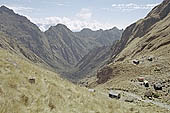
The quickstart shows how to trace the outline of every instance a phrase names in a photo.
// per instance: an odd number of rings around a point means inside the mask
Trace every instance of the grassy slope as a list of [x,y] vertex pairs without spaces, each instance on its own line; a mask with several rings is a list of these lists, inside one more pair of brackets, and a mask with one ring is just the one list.
[[[146,90],[146,88],[143,88],[138,86],[132,82],[129,81],[136,79],[139,76],[145,76],[145,78],[149,80],[150,83],[155,82],[164,81],[170,79],[170,62],[169,64],[170,59],[169,54],[170,56],[170,32],[169,34],[170,28],[170,14],[168,14],[165,18],[155,24],[149,28],[153,30],[151,30],[143,36],[139,38],[139,37],[135,38],[132,42],[130,42],[124,50],[119,54],[115,60],[115,61],[122,58],[126,56],[123,61],[120,61],[107,65],[113,69],[113,71],[110,78],[112,78],[106,83],[98,86],[98,88],[113,88],[124,89],[143,95],[143,94]],[[160,101],[164,101],[170,104],[170,96],[165,96],[163,92]],[[135,65],[131,62],[135,59],[139,59],[140,63],[139,65]],[[153,62],[150,62],[146,59],[150,56],[153,57]],[[155,69],[160,69],[160,71],[155,71]],[[140,24],[140,21],[138,21],[137,24]],[[165,88],[166,91],[169,88]]]
[[[109,99],[105,96],[98,93],[90,93],[87,89],[76,86],[60,78],[54,73],[39,67],[35,65],[30,62],[25,60],[18,57],[14,54],[0,48],[0,106],[0,113],[45,113],[49,112],[62,113],[114,113],[130,113],[138,111],[139,107],[135,107],[133,104],[121,103],[118,101]],[[35,84],[29,83],[28,78],[30,77],[35,77],[36,79]],[[148,109],[145,109],[145,113]],[[139,109],[142,111],[143,109]]]
[[[145,22],[149,16],[136,22],[134,25],[136,26],[135,28],[131,27],[136,30],[130,31],[129,29],[129,32],[131,32],[126,34],[131,34],[127,38],[129,43],[126,46],[114,60],[115,62],[112,63],[107,66],[112,67],[113,71],[110,78],[114,77],[109,81],[111,82],[112,81],[114,85],[119,85],[116,83],[120,83],[122,85],[126,82],[137,76],[142,75],[156,75],[160,76],[164,79],[164,75],[168,74],[169,76],[170,71],[169,69],[170,65],[169,63],[170,59],[169,54],[170,56],[170,32],[169,34],[170,28],[170,13],[168,13],[169,9],[166,11],[164,11],[168,14],[162,19],[155,23],[147,29],[146,30],[147,32],[140,37],[137,35],[144,32],[140,32],[140,29],[142,29],[149,24],[149,22]],[[138,59],[141,63],[137,66],[132,64],[133,59]],[[154,69],[155,68],[162,68],[161,73],[157,73],[153,71]],[[161,7],[163,7],[162,10],[165,9],[169,8],[169,6],[167,6],[167,3],[165,4],[162,3]],[[153,62],[148,62],[147,59],[150,55],[154,58]],[[154,16],[159,17],[160,14],[153,14],[154,10],[152,11],[151,11],[150,15]],[[157,7],[158,11],[160,10],[158,5]],[[118,82],[114,82],[117,78]],[[128,87],[130,85],[123,85]],[[168,2],[169,4],[169,0],[165,0]],[[136,35],[137,36],[135,39],[134,36]],[[134,38],[132,41],[129,41],[133,38]],[[168,79],[166,75],[165,77],[167,79]],[[166,6],[167,8],[164,7]],[[124,60],[119,60],[122,59]],[[115,68],[118,67],[120,68]],[[124,81],[122,82],[119,81]]]

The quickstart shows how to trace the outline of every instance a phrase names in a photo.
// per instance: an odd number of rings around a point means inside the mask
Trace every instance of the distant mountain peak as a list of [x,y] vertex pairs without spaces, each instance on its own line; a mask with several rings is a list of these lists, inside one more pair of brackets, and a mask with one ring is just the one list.
[[81,30],[92,30],[89,28],[84,28]]
[[0,8],[1,9],[6,8],[4,9],[9,9],[4,5],[3,4]]
[[156,17],[162,19],[167,16],[170,12],[170,0],[164,0],[161,4],[152,9],[152,11],[144,18],[151,17]]
[[67,31],[73,32],[65,25],[63,24],[57,24],[56,26],[52,26],[46,31],[51,30],[52,30],[52,29],[56,31],[57,30],[58,31],[62,31],[62,32],[66,30]]
[[88,31],[93,31],[89,28],[83,28],[81,31],[81,32]]
[[67,26],[63,24],[58,24],[54,27],[61,27],[59,28],[63,27],[61,28],[67,28]]
[[112,30],[113,30],[117,29],[115,30],[119,29],[117,27],[113,27]]
[[0,8],[0,12],[4,12],[12,14],[15,12],[4,5],[3,4]]
[[83,32],[86,33],[99,31],[102,32],[103,30],[104,29],[94,30],[93,30],[89,28],[84,28],[79,32]]

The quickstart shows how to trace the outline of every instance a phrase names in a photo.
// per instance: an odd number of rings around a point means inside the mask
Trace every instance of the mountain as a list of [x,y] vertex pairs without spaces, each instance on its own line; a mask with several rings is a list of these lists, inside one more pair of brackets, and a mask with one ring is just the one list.
[[[64,56],[68,54],[72,56],[72,52],[76,51],[75,53],[79,51],[78,48],[86,46],[76,44],[81,39],[82,42],[89,44],[88,42],[95,42],[95,40],[87,39],[83,37],[78,37],[63,25],[59,25],[52,27],[45,33],[41,32],[37,26],[32,23],[26,18],[15,13],[3,5],[0,9],[0,82],[0,113],[12,113],[10,112],[19,113],[56,113],[60,112],[65,113],[113,113],[113,112],[120,113],[133,113],[142,112],[140,113],[161,112],[167,113],[170,111],[159,107],[160,106],[167,106],[161,103],[158,107],[149,103],[145,103],[142,101],[135,100],[134,104],[109,98],[108,89],[111,88],[107,86],[103,91],[102,87],[98,88],[91,92],[92,89],[81,87],[59,77],[60,75],[55,73],[54,70],[50,71],[51,68],[60,70],[64,69],[67,71],[65,66],[71,67],[74,60],[70,60]],[[137,87],[137,85],[133,86],[126,83],[134,73],[130,70],[136,69],[137,73],[144,71],[146,74],[147,71],[142,70],[141,66],[132,65],[131,67],[127,64],[128,60],[125,58],[126,61],[121,62],[117,61],[117,63],[113,65],[112,63],[100,71],[99,71],[97,83],[103,82],[103,74],[111,78],[113,72],[120,76],[110,81],[111,85],[119,85],[123,82],[125,87],[131,87],[137,94],[136,86],[138,89],[143,89]],[[111,54],[116,46],[120,44],[121,41],[114,41],[113,47],[109,50],[110,46],[101,46],[88,50],[91,48],[85,49],[89,51],[75,67],[82,68],[82,72],[90,67],[102,65],[98,62],[106,63],[103,60],[107,59]],[[166,57],[168,61],[169,56],[165,57],[162,58],[167,51],[169,46],[166,42],[157,47],[158,56],[155,52],[155,58],[161,56],[158,60],[163,61]],[[162,19],[156,28],[152,29],[159,29],[163,30],[162,27],[169,24],[169,19]],[[169,34],[169,26],[167,30],[161,31],[166,38],[165,33]],[[123,96],[127,93],[131,96],[135,95],[124,91],[121,95]],[[79,58],[81,55],[78,54],[79,57],[69,56],[73,59]],[[66,47],[64,52],[60,46]],[[168,65],[169,62],[160,62]],[[128,45],[127,47],[134,49],[133,47]],[[115,60],[119,57],[119,53],[115,58]],[[159,67],[156,71],[162,70]],[[126,76],[121,76],[121,74],[126,74]],[[154,43],[158,42],[163,43],[159,40]],[[162,53],[158,51],[161,48]],[[167,101],[170,100],[167,95]],[[149,66],[144,65],[147,69]],[[49,37],[45,36],[49,34]],[[57,42],[61,40],[61,43]],[[97,44],[101,44],[98,41]]]
[[[54,55],[52,50],[51,49],[50,43],[48,39],[45,34],[46,33],[41,32],[39,28],[34,24],[27,19],[26,17],[16,14],[11,10],[4,6],[3,5],[0,9],[0,30],[3,34],[7,35],[6,40],[10,41],[9,42],[9,45],[14,49],[12,50],[18,51],[24,55],[24,56],[32,61],[37,62],[37,60],[43,61],[42,62],[43,66],[44,64],[48,67],[51,68],[56,71],[63,70],[61,69],[66,68],[70,66],[67,62],[64,62],[60,60],[59,56],[56,56]],[[29,56],[37,56],[37,58],[31,59],[33,58]]]
[[[90,83],[89,86],[91,87],[95,87],[115,89],[125,90],[130,92],[137,95],[144,96],[145,92],[150,91],[156,93],[153,87],[156,83],[160,83],[163,88],[159,93],[161,99],[156,101],[163,102],[169,104],[170,96],[166,94],[170,88],[169,86],[166,86],[166,84],[169,84],[170,63],[170,5],[170,0],[164,0],[161,4],[152,9],[150,13],[144,18],[134,23],[126,28],[122,35],[121,40],[112,45],[112,49],[111,50],[112,54],[111,58],[105,66],[97,71],[96,77],[94,77],[92,82],[89,78]],[[137,78],[142,77],[147,80],[150,86],[147,88],[139,84]]]
[[[99,47],[106,46],[111,46],[115,40],[119,40],[121,35],[122,31],[116,28],[115,28],[108,30],[102,31],[104,30],[93,31],[89,29],[86,28],[79,32],[73,32],[64,25],[60,24],[57,25],[52,27],[50,27],[45,33],[45,34],[48,38],[48,40],[52,49],[52,51],[54,51],[56,52],[52,54],[58,54],[68,63],[72,65],[74,65],[78,63],[84,56],[94,48]],[[104,39],[105,41],[105,42],[103,41]]]
[[[118,30],[115,26],[113,29],[102,31],[104,30],[93,31],[89,29],[86,28],[79,32],[73,32],[64,25],[60,24],[57,25],[49,28],[50,29],[45,32],[46,37],[48,37],[48,41],[50,45],[50,47],[53,53],[52,54],[58,58],[61,62],[65,62],[69,64],[70,65],[70,69],[64,69],[64,71],[62,75],[71,80],[76,81],[85,77],[86,77],[86,74],[96,70],[97,69],[110,57],[110,54],[105,51],[109,51],[111,46],[115,40],[119,40],[122,32],[122,30]],[[90,63],[88,59],[92,60],[91,61]],[[103,41],[101,40],[105,40],[105,42]],[[85,66],[87,67],[82,67]]]
[[87,54],[76,64],[74,69],[68,73],[66,74],[67,77],[67,74],[70,75],[71,75],[70,78],[72,81],[76,82],[87,77],[93,76],[99,68],[103,66],[109,59],[111,55],[110,46],[105,46],[101,47],[98,47],[93,49]]
[[165,58],[169,55],[169,54],[170,38],[169,39],[170,34],[169,33],[170,29],[169,24],[170,26],[170,0],[164,0],[163,3],[155,7],[145,18],[140,20],[135,23],[134,23],[126,28],[122,35],[121,40],[116,43],[112,46],[112,59],[110,59],[111,66],[114,65],[118,64],[122,62],[129,62],[134,59],[142,59],[139,57],[147,57],[151,56],[158,57],[159,59],[160,56]]
[[[166,25],[167,21],[163,19],[168,18],[169,10],[169,2],[168,0],[164,0],[164,2],[153,9],[145,18],[140,20],[137,22],[131,25],[126,28],[122,35],[121,41],[120,41],[118,45],[118,42],[116,48],[114,48],[113,55],[115,55],[115,56],[121,52],[126,46],[134,40],[139,38],[143,40],[144,38],[143,39],[144,35],[146,39],[146,35],[150,37],[147,38],[151,37],[151,39],[147,39],[149,40],[146,42],[150,44],[156,37],[163,39],[162,38],[158,36],[154,36],[153,32],[156,32],[156,24],[157,26],[158,22],[163,21],[165,21],[161,23],[165,23]],[[165,31],[163,30],[167,30],[168,27],[166,26],[161,26],[159,27],[160,31],[158,32],[161,32],[161,29],[164,33]],[[143,44],[142,48],[141,46],[141,52],[144,48],[145,49],[144,45],[148,46],[146,45],[148,44]],[[155,38],[152,38],[152,36],[155,37]],[[153,34],[149,34],[149,32],[151,33]],[[115,58],[114,56],[113,59]],[[130,52],[129,54],[131,54]]]
[[4,40],[8,40],[8,43],[13,49],[14,50],[18,51],[24,55],[24,56],[33,61],[36,62],[36,61],[34,57],[32,60],[31,56],[35,56],[37,57],[36,59],[38,59],[44,61],[48,63],[47,58],[45,55],[52,54],[48,51],[50,48],[48,44],[48,41],[45,36],[39,29],[36,25],[30,22],[26,17],[16,14],[11,10],[4,6],[1,6],[0,9],[0,32],[5,35],[6,35],[6,39]]
[[[126,113],[132,113],[131,109],[136,110],[134,111],[149,112],[151,109],[153,112],[160,111],[158,107],[147,107],[142,107],[139,105],[134,106],[134,105],[128,103],[122,102],[112,99],[110,99],[106,96],[100,93],[95,93],[89,92],[87,88],[80,87],[69,82],[59,77],[59,75],[55,73],[36,65],[25,58],[24,58],[13,52],[4,49],[0,47],[0,82],[1,80],[0,87],[0,112],[3,113],[19,112],[26,113],[30,112],[35,113],[60,113],[58,112],[67,113],[77,113],[82,112],[80,113],[99,112],[103,113],[116,112],[122,112],[126,111]],[[161,110],[162,112],[166,110]]]
[[70,65],[72,66],[76,64],[77,62],[81,60],[81,59],[88,51],[86,42],[85,42],[78,37],[74,35],[74,33],[64,25],[60,24],[56,25],[58,26],[50,27],[45,33],[45,34],[48,38],[48,41],[50,45],[50,47],[53,53],[52,54],[60,57],[57,57],[62,59],[58,59],[62,62],[66,62]]
[[75,33],[80,37],[81,37],[85,39],[92,40],[100,44],[100,46],[108,46],[112,45],[114,41],[119,40],[120,40],[120,38],[122,34],[123,30],[119,30],[118,28],[114,27],[112,29],[106,30],[102,30],[102,29],[95,31],[93,31],[87,28],[85,28],[79,32]]
[[[16,52],[21,54],[22,55],[35,63],[39,63],[51,69],[56,72],[64,74],[65,73],[72,72],[72,70],[75,70],[75,65],[82,61],[83,57],[87,55],[92,49],[94,52],[94,48],[102,47],[108,45],[106,46],[111,46],[112,42],[119,39],[123,30],[118,30],[115,26],[113,29],[107,30],[102,30],[94,31],[85,29],[79,32],[73,32],[64,25],[60,24],[50,27],[47,31],[43,32],[41,32],[39,28],[25,17],[15,13],[10,9],[4,6],[0,6],[0,32],[6,36],[6,39],[9,46],[10,47]],[[69,74],[68,76],[64,76],[69,79]],[[86,33],[90,35],[85,35]],[[92,32],[91,34],[89,33]]]

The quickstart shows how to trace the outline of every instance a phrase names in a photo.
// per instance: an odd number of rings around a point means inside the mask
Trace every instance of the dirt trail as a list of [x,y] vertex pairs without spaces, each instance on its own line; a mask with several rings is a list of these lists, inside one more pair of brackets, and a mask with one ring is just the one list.
[[[145,99],[142,99],[142,97],[133,93],[120,90],[112,90],[118,93],[123,93],[127,96],[133,97],[134,98],[145,103],[151,103],[160,107],[170,110],[170,105],[166,103],[163,103],[151,100],[147,99],[143,100]],[[100,93],[103,95],[108,96],[108,94],[106,93]]]

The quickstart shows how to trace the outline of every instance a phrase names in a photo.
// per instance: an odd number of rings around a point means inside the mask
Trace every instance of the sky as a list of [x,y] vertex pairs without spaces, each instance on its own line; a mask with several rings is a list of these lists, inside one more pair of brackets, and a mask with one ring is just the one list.
[[50,26],[54,26],[60,23],[60,24],[64,24],[73,31],[79,31],[83,29],[84,28],[89,28],[93,30],[104,29],[110,29],[114,27],[118,27],[120,29],[124,29],[129,25],[138,20],[145,17],[150,10],[154,7],[163,1],[164,0],[0,0],[0,6],[4,5],[12,9],[17,13],[25,16],[34,23],[38,25],[41,30],[43,31],[47,30]]

